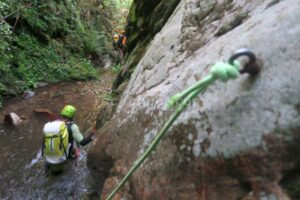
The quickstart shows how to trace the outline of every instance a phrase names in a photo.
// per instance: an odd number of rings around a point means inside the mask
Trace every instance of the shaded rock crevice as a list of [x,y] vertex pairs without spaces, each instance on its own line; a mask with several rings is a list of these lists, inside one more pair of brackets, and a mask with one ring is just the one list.
[[143,1],[139,0],[134,0],[129,13],[128,19],[128,23],[126,27],[126,31],[128,35],[128,40],[126,50],[127,57],[126,62],[123,66],[123,69],[118,75],[113,86],[113,90],[117,90],[118,87],[126,80],[130,79],[131,75],[138,63],[144,55],[146,51],[147,47],[153,38],[162,28],[171,15],[178,4],[181,0],[171,0],[167,1],[157,0],[147,0]]

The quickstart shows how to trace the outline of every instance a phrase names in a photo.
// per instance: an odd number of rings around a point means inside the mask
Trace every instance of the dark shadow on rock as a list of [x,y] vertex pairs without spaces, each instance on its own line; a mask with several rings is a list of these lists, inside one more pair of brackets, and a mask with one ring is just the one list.
[[268,3],[265,9],[265,10],[268,9],[273,6],[279,3],[281,0],[273,0],[269,3]]

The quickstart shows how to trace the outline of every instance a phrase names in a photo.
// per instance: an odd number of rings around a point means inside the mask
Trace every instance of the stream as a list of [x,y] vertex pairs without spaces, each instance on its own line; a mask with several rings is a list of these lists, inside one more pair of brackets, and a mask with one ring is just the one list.
[[[109,70],[105,70],[99,75],[100,79],[95,81],[79,82],[65,82],[40,88],[34,90],[35,96],[26,100],[21,97],[15,97],[4,100],[3,107],[0,111],[0,133],[1,137],[0,144],[0,173],[0,199],[93,199],[98,197],[97,193],[97,189],[86,165],[86,155],[89,145],[81,149],[81,154],[79,159],[68,162],[65,166],[63,173],[57,176],[46,174],[44,166],[45,162],[41,154],[42,130],[43,126],[49,119],[44,115],[34,112],[35,109],[48,109],[58,114],[65,104],[73,104],[77,109],[77,113],[74,120],[78,125],[83,134],[96,123],[98,109],[106,95],[110,90],[113,80],[113,73]],[[25,118],[19,127],[8,127],[3,123],[4,115],[13,112]]]

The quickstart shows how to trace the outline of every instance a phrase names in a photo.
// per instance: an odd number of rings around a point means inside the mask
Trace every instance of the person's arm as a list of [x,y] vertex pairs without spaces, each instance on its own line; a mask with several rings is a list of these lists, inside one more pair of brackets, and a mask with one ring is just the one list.
[[73,124],[72,127],[73,137],[76,142],[82,146],[85,146],[86,145],[92,141],[92,137],[94,134],[95,133],[91,133],[85,137],[84,138],[80,131],[78,126],[75,124]]

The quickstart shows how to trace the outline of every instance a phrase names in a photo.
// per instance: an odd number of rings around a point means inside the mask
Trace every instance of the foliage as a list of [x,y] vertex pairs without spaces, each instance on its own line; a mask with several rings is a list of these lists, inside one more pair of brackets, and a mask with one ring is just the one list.
[[105,53],[106,49],[105,46],[106,46],[105,42],[106,42],[104,32],[90,31],[87,33],[83,34],[83,43],[84,53],[88,55],[89,54],[95,55]]
[[118,74],[119,74],[120,70],[121,72],[122,67],[120,63],[119,63],[114,66],[112,68],[113,73]]
[[104,98],[105,101],[109,103],[115,103],[118,99],[117,95],[116,94],[112,92],[108,92],[108,94],[107,92]]
[[120,29],[124,29],[125,26],[127,22],[128,11],[130,8],[132,4],[132,0],[104,0],[103,3],[106,6],[111,8],[113,13],[114,13],[113,25],[115,30]]
[[120,9],[125,8],[129,9],[131,5],[132,1],[133,0],[104,0],[103,3],[104,1],[104,5],[112,7],[116,9]]
[[[36,87],[40,81],[53,82],[77,79],[84,80],[96,77],[97,71],[89,59],[94,58],[99,58],[106,53],[106,47],[108,43],[107,37],[102,24],[96,19],[101,18],[98,12],[102,5],[96,5],[96,1],[91,2],[87,5],[86,1],[80,0],[49,1],[45,0],[0,0],[0,96],[18,93],[26,89]],[[93,13],[92,15],[87,13]]]

